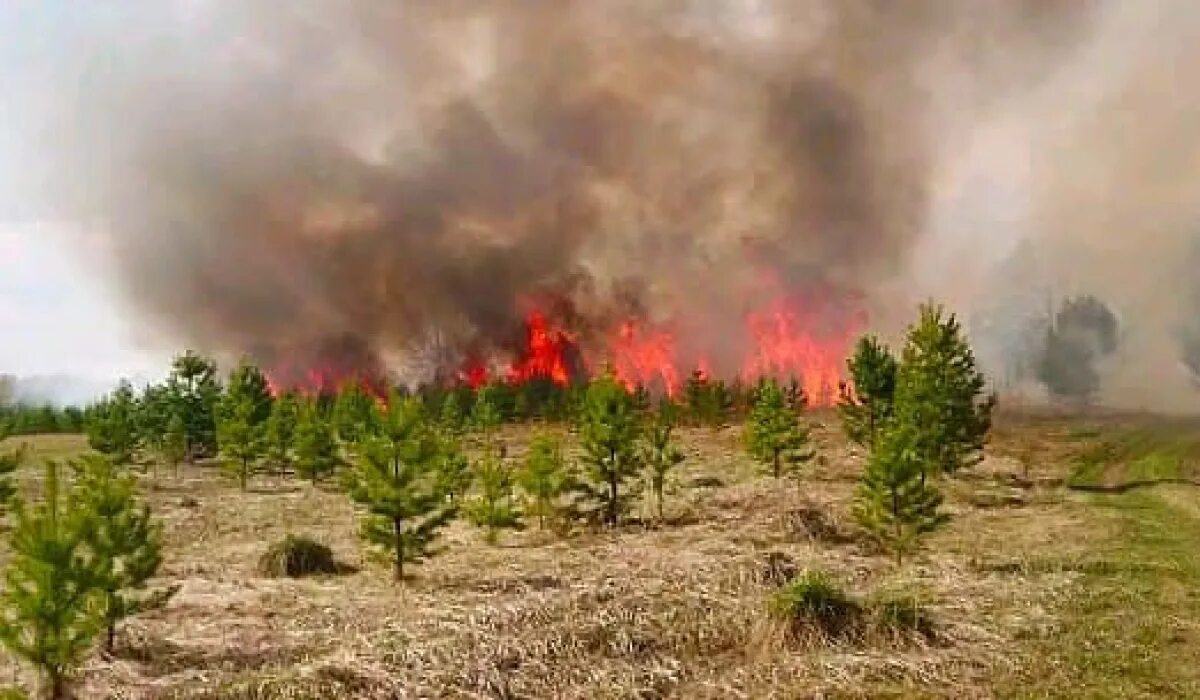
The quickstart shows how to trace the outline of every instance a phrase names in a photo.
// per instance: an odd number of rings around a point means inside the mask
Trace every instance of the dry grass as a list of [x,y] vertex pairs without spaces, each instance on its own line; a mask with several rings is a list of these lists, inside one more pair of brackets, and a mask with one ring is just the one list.
[[[1056,613],[1097,535],[1081,500],[1064,496],[1071,428],[1058,419],[1002,420],[991,458],[948,490],[953,522],[930,541],[931,549],[900,570],[861,544],[847,515],[863,455],[846,445],[827,414],[813,432],[824,456],[799,494],[793,482],[764,479],[743,455],[737,429],[684,431],[685,461],[669,499],[666,524],[645,519],[612,532],[577,532],[565,539],[532,528],[489,548],[471,527],[457,522],[449,529],[446,554],[419,567],[405,588],[393,585],[387,565],[372,560],[355,537],[355,514],[346,496],[291,480],[257,477],[249,493],[241,493],[212,467],[185,467],[180,480],[164,477],[146,491],[167,529],[164,582],[181,586],[169,605],[130,622],[116,659],[91,661],[84,673],[85,698],[610,698],[991,697],[990,683],[1021,663],[1022,640],[1057,624]],[[870,638],[806,647],[762,643],[769,596],[777,584],[779,565],[826,570],[858,600],[895,586],[921,590],[938,631],[935,641],[913,644]],[[358,573],[333,577],[270,580],[254,570],[265,547],[290,532],[312,533]],[[1013,453],[1043,455],[1033,469],[1034,484],[1016,484],[1021,468]],[[508,433],[513,455],[521,454],[528,430]],[[993,501],[980,495],[994,491],[1020,496]],[[56,439],[45,451],[63,451]]]

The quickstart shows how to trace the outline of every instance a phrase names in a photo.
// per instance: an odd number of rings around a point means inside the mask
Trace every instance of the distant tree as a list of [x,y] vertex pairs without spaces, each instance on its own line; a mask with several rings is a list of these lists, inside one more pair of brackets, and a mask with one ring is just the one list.
[[478,391],[472,413],[472,422],[474,427],[483,437],[485,445],[492,445],[495,439],[496,434],[503,420],[500,403],[501,399],[501,389],[496,385],[487,385]]
[[335,402],[333,412],[333,420],[338,436],[344,442],[351,444],[361,441],[369,434],[377,400],[357,381],[347,381],[342,385]]
[[[221,389],[217,376],[216,362],[189,350],[174,359],[167,384],[174,410],[180,415],[186,428],[188,460],[215,455],[218,450],[216,431],[216,408],[221,396]],[[247,421],[253,424],[255,415],[252,409]]]
[[853,356],[846,361],[852,383],[841,383],[839,408],[844,430],[850,440],[869,449],[873,447],[880,427],[891,415],[895,392],[898,363],[886,346],[873,336],[866,336],[859,339]]
[[120,465],[131,462],[138,443],[137,408],[131,385],[126,381],[121,381],[113,393],[92,406],[89,411],[85,424],[89,445],[94,449],[108,456]]
[[673,433],[677,417],[677,409],[670,402],[664,401],[651,421],[646,434],[646,447],[643,460],[646,466],[648,484],[655,499],[658,519],[662,521],[664,510],[664,490],[667,477],[684,459],[683,453],[678,449],[673,440]]
[[222,405],[218,427],[218,436],[221,454],[224,458],[224,466],[227,472],[237,479],[240,488],[244,491],[259,458],[264,454],[263,425],[254,421],[257,406],[249,395],[228,396]]
[[138,439],[152,454],[152,473],[156,473],[157,459],[164,457],[168,428],[168,423],[175,414],[166,385],[149,384],[145,386],[136,404],[135,420]]
[[43,501],[32,508],[18,501],[15,505],[16,523],[9,537],[9,555],[4,575],[6,584],[0,594],[0,641],[10,652],[35,666],[46,681],[46,695],[53,700],[65,700],[68,696],[70,676],[82,661],[103,626],[103,602],[94,585],[97,575],[85,541],[85,514],[65,508],[58,487],[58,467],[49,462],[46,466]]
[[792,376],[786,385],[782,387],[784,394],[785,404],[789,409],[798,414],[807,408],[808,402],[808,398],[798,378]]
[[380,419],[380,432],[362,445],[359,458],[347,476],[346,483],[351,499],[367,508],[368,515],[362,526],[361,536],[391,556],[396,581],[403,580],[405,563],[420,561],[437,553],[433,546],[442,529],[456,514],[456,506],[448,501],[437,474],[446,445],[431,428],[419,400],[403,398],[393,393]]
[[[25,452],[24,447],[0,453],[0,516],[6,515],[14,501],[16,494],[16,487],[13,481],[14,475],[24,460]],[[0,424],[0,443],[3,443],[8,436],[6,427]]]
[[173,475],[177,477],[179,464],[187,458],[187,434],[186,425],[181,415],[173,411],[166,425],[166,430],[160,445],[161,455],[166,464],[171,467]]
[[102,456],[83,457],[71,464],[77,476],[70,501],[74,510],[82,515],[84,539],[92,554],[92,585],[101,593],[102,615],[105,627],[105,652],[113,653],[117,625],[121,620],[166,602],[169,591],[146,591],[149,580],[156,574],[162,560],[161,551],[162,544],[161,527],[151,519],[150,509],[136,497],[134,479],[117,475],[111,462]]
[[441,430],[446,434],[456,436],[461,434],[465,426],[467,415],[469,392],[465,397],[463,392],[459,390],[453,390],[446,393],[441,403],[438,421]]
[[1090,295],[1066,300],[1055,315],[1053,324],[1047,329],[1042,354],[1037,367],[1037,377],[1054,396],[1083,403],[1090,401],[1100,387],[1100,374],[1095,364],[1115,351],[1118,343],[1118,322],[1114,313],[1100,300]]
[[807,430],[800,426],[797,415],[787,407],[783,391],[774,379],[762,380],[756,392],[756,397],[745,427],[744,437],[748,452],[767,467],[774,478],[780,478],[785,471],[799,477],[801,467],[814,458]]
[[486,450],[476,465],[475,479],[479,486],[479,491],[466,507],[466,514],[471,523],[485,530],[485,540],[490,544],[496,544],[501,529],[519,529],[521,525],[520,512],[514,500],[514,474],[508,464],[492,450]]
[[629,496],[622,493],[622,486],[629,479],[637,476],[643,466],[638,449],[641,427],[632,398],[623,386],[610,376],[604,376],[593,381],[588,388],[580,426],[581,439],[584,452],[585,479],[575,485],[580,505],[595,504],[602,513],[604,523],[611,526],[618,524],[620,515],[627,510]]
[[475,478],[474,472],[469,461],[449,438],[442,436],[443,444],[436,474],[438,491],[444,493],[449,501],[453,504],[457,504],[462,497],[468,492]]
[[854,517],[882,546],[894,553],[898,563],[902,563],[904,554],[915,550],[922,536],[938,528],[948,517],[939,511],[943,499],[933,484],[924,478],[925,463],[920,451],[918,428],[912,424],[894,423],[884,428],[870,457],[855,499]]
[[307,403],[299,411],[299,417],[293,437],[295,469],[298,477],[310,479],[314,485],[320,480],[333,474],[342,462],[332,425],[315,404]]
[[558,500],[567,492],[571,485],[571,478],[566,468],[560,440],[547,434],[539,434],[532,438],[523,467],[516,475],[516,481],[527,497],[525,511],[538,518],[539,529],[544,529],[546,520],[553,517],[557,511]]
[[977,369],[973,353],[954,314],[947,316],[940,306],[926,304],[921,307],[919,321],[910,327],[898,370],[894,404],[894,419],[903,425],[907,436],[920,459],[922,478],[942,473],[951,474],[978,461],[990,427],[995,396],[985,394],[985,379]]
[[[264,427],[264,459],[278,471],[284,471],[293,465],[293,448],[296,441],[300,410],[296,398],[290,394],[283,394],[275,399],[269,416]],[[315,450],[313,454],[321,453],[321,450]],[[310,444],[309,450],[314,449]],[[308,440],[314,440],[309,436]]]
[[269,418],[273,402],[269,382],[261,370],[244,358],[231,372],[227,380],[220,404],[221,410],[239,405],[244,402],[249,405],[247,419],[256,427],[262,426]]

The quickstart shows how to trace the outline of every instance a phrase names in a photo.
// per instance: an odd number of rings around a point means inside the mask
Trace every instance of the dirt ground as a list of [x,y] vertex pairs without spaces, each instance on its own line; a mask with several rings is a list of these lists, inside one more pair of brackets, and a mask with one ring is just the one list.
[[[577,531],[565,536],[532,528],[488,546],[479,531],[460,521],[449,528],[443,554],[416,567],[413,579],[400,586],[357,538],[355,512],[345,495],[285,478],[257,476],[244,494],[213,465],[143,476],[151,506],[166,525],[166,556],[161,582],[181,587],[167,607],[130,620],[122,630],[116,658],[92,657],[81,676],[81,698],[648,698],[992,697],[1021,673],[1033,640],[1060,623],[1060,610],[1081,575],[1078,565],[1105,535],[1105,521],[1091,516],[1093,505],[1065,488],[1080,442],[1092,429],[1059,417],[1001,416],[985,462],[945,486],[951,522],[928,540],[926,550],[900,567],[861,539],[848,514],[863,456],[843,440],[832,414],[812,418],[820,456],[801,484],[762,477],[741,448],[740,429],[683,431],[686,459],[670,488],[664,523],[641,511],[616,531]],[[763,579],[769,557],[803,569],[820,568],[861,599],[895,588],[919,591],[931,612],[937,634],[928,639],[830,642],[797,646],[780,638],[765,612],[772,583]],[[295,580],[264,578],[256,573],[256,561],[269,544],[289,533],[309,534],[329,545],[351,573]],[[34,438],[32,450],[60,458],[84,447],[78,437]],[[523,427],[504,434],[513,454],[519,457],[529,433]],[[24,678],[11,661],[0,678]]]

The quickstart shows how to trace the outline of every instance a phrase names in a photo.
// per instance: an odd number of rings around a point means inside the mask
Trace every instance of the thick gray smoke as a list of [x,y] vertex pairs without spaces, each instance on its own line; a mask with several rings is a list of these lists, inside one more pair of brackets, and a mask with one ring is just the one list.
[[[549,308],[586,342],[629,314],[676,323],[681,345],[728,365],[743,353],[742,316],[767,287],[806,291],[814,305],[862,297],[873,327],[892,333],[927,293],[967,310],[1009,288],[979,281],[1022,238],[1031,240],[1052,277],[1081,265],[1071,282],[1107,294],[1115,260],[1091,258],[1095,241],[1121,241],[1156,206],[1170,209],[1153,223],[1191,225],[1191,200],[1155,198],[1166,177],[1147,181],[1130,163],[1167,173],[1134,143],[1148,134],[1134,116],[1158,117],[1152,149],[1173,148],[1173,137],[1200,131],[1181,115],[1163,116],[1175,89],[1193,103],[1200,91],[1153,71],[1191,54],[1197,13],[1183,1],[1097,2],[1030,0],[996,3],[799,0],[442,0],[438,2],[175,0],[125,5],[80,38],[57,71],[69,84],[51,193],[112,235],[111,273],[130,304],[167,337],[229,356],[247,352],[265,363],[338,361],[418,372],[512,345],[529,303]],[[1197,164],[1172,151],[1195,185]]]

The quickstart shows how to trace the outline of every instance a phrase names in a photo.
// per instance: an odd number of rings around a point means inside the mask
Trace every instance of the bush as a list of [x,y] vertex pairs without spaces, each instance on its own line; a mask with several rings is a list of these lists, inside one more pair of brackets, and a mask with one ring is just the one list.
[[838,638],[852,635],[859,627],[863,611],[861,605],[832,581],[827,573],[807,569],[775,592],[770,599],[769,608],[772,617],[788,625],[790,636],[802,638],[814,633],[824,638]]
[[306,536],[287,535],[284,539],[271,546],[259,559],[258,570],[261,575],[269,577],[290,577],[295,578],[310,575],[340,573],[342,569],[335,560],[330,548]]

